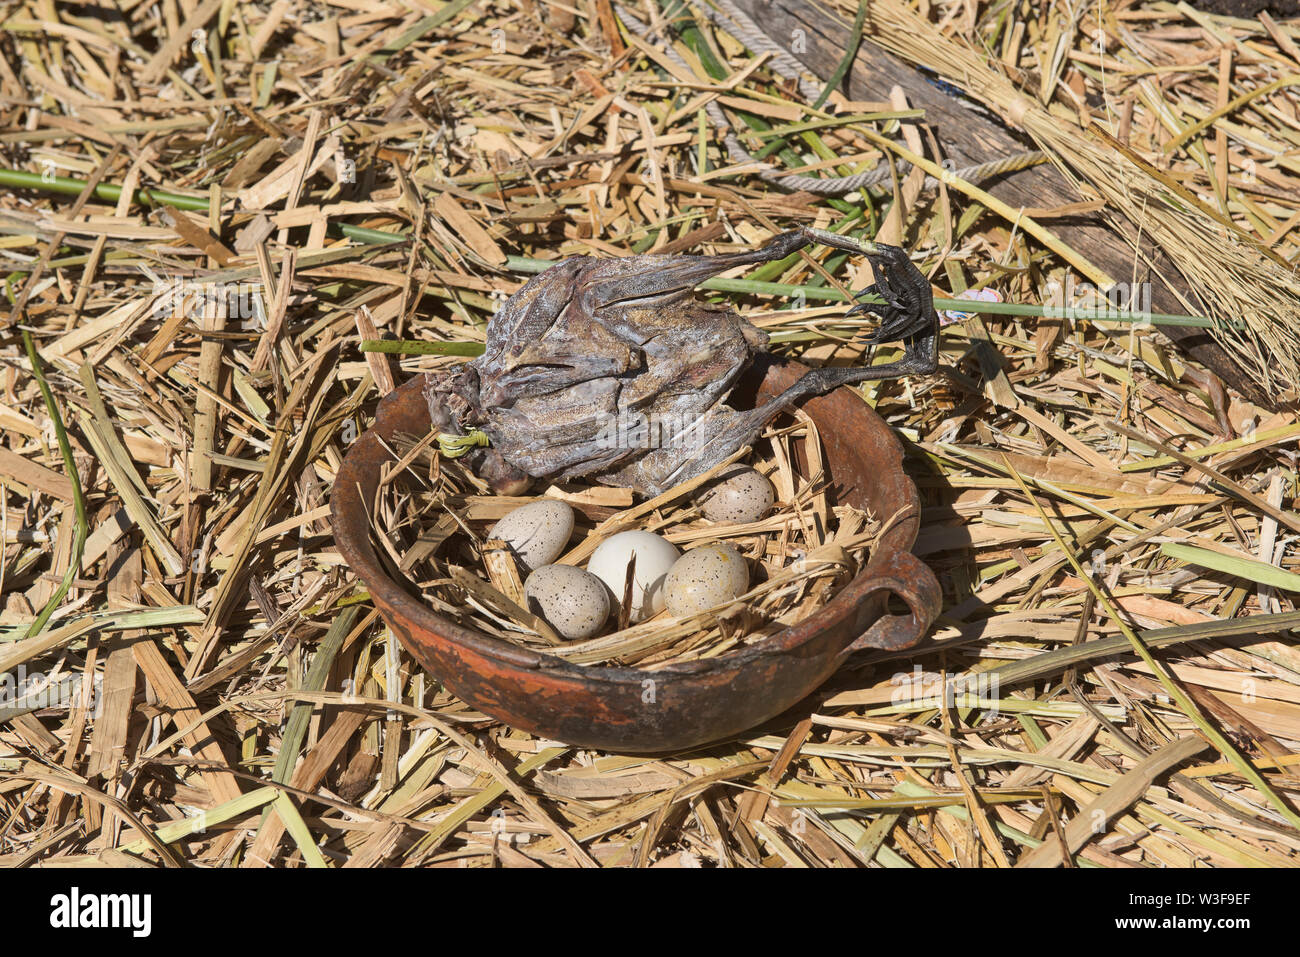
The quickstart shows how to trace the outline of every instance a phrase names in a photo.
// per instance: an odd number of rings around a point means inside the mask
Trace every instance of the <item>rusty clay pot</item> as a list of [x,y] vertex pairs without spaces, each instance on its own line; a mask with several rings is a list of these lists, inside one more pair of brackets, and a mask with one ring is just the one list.
[[[369,538],[368,503],[373,502],[382,465],[393,458],[382,442],[398,433],[425,435],[431,425],[422,376],[417,376],[381,401],[373,427],[354,441],[336,478],[331,502],[333,528],[339,552],[366,586],[377,609],[412,656],[467,704],[514,727],[581,747],[636,753],[675,751],[732,737],[789,708],[825,682],[853,651],[868,648],[903,650],[920,642],[940,610],[941,592],[934,574],[910,552],[920,525],[916,487],[903,471],[901,443],[870,407],[846,387],[800,404],[819,429],[833,496],[886,520],[902,511],[903,517],[887,530],[864,568],[824,606],[797,624],[757,644],[715,658],[670,665],[651,672],[629,667],[579,666],[550,655],[524,649],[460,625],[434,612],[417,598],[414,584],[389,577]],[[736,397],[750,391],[759,402],[788,388],[808,369],[795,361],[763,357],[750,370]],[[898,595],[910,610],[905,614],[886,613],[889,595]]]

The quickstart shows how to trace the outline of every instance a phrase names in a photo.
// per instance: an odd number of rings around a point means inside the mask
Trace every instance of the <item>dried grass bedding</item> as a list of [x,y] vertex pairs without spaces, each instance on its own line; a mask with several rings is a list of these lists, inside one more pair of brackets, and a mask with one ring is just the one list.
[[[810,461],[821,463],[820,439],[811,420],[799,413],[800,423],[779,429],[755,451],[735,460],[767,476],[780,491],[775,508],[755,522],[713,522],[701,514],[700,496],[713,482],[693,480],[673,488],[650,513],[625,489],[579,483],[547,489],[542,495],[506,496],[494,494],[457,460],[440,459],[427,442],[395,447],[402,464],[382,490],[371,525],[373,541],[389,556],[395,568],[416,583],[430,606],[460,625],[577,663],[634,665],[645,668],[718,655],[763,640],[800,621],[824,604],[865,565],[882,526],[867,513],[849,504],[829,504],[824,468],[806,476],[794,461],[792,442],[817,444]],[[749,569],[750,589],[730,600],[689,615],[673,615],[667,610],[634,625],[628,621],[628,594],[611,593],[612,616],[599,636],[566,641],[548,626],[541,609],[527,599],[523,589],[530,570],[510,545],[490,538],[491,528],[502,518],[529,503],[557,499],[571,504],[578,518],[577,529],[556,562],[581,567],[601,543],[622,530],[647,530],[685,551],[697,545],[724,543],[737,548]],[[721,465],[700,478],[712,480],[724,471]]]

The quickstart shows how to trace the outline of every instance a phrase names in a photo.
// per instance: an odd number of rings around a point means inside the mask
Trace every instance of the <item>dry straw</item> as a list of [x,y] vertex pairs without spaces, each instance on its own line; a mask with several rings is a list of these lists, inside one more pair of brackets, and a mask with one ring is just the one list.
[[[732,161],[705,108],[720,102],[746,148],[790,173],[848,177],[876,167],[912,111],[831,93],[819,111],[729,35],[678,4],[632,4],[643,23],[675,22],[674,57],[622,29],[606,0],[494,2],[134,4],[122,19],[88,18],[81,7],[18,0],[0,24],[0,176],[0,255],[7,287],[0,367],[0,867],[133,865],[224,867],[963,867],[1058,863],[1082,867],[1295,866],[1300,836],[1278,805],[1300,802],[1300,655],[1296,648],[1296,418],[1215,390],[1149,329],[1037,314],[1070,259],[959,190],[915,191],[892,179],[853,202],[779,190]],[[729,741],[667,757],[593,753],[538,739],[467,708],[401,651],[338,554],[328,526],[330,482],[389,385],[476,353],[495,304],[557,256],[738,251],[792,225],[816,226],[870,239],[887,220],[944,297],[987,289],[1007,312],[950,320],[943,329],[942,376],[869,386],[862,395],[902,438],[922,499],[918,553],[943,583],[944,614],[920,650],[857,657],[806,706]],[[1291,24],[1210,17],[1183,5],[985,5],[917,1],[932,29],[903,8],[870,2],[864,42],[906,43],[968,89],[1016,102],[1001,69],[1066,102],[1115,103],[1115,138],[1165,172],[1169,186],[1074,130],[1116,199],[1165,211],[1137,221],[1206,246],[1223,226],[1161,205],[1182,186],[1291,263],[1300,252],[1296,111],[1276,81],[1300,72],[1300,32]],[[865,320],[844,321],[839,288],[866,285],[856,260],[825,249],[800,257],[721,279],[701,293],[743,311],[786,354],[811,364],[861,362]],[[438,472],[402,470],[409,496],[438,487],[449,505],[408,530],[427,549],[442,536],[482,532],[503,506],[470,482],[443,489]],[[1205,255],[1197,287],[1272,297],[1284,286],[1257,281],[1257,252],[1225,246]],[[583,525],[665,522],[674,506],[586,490]],[[180,309],[166,291],[223,287],[253,314]],[[363,353],[374,338],[425,342],[427,355]],[[1090,48],[1095,11],[1104,11],[1105,51]],[[22,340],[30,334],[50,396]]]

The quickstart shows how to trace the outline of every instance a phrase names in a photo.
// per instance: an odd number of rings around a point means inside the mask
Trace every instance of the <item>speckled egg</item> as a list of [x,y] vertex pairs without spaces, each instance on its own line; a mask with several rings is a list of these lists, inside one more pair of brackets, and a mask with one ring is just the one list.
[[572,565],[545,565],[533,571],[525,581],[525,597],[530,610],[540,614],[563,638],[574,640],[592,637],[598,633],[608,618],[610,603],[607,591],[603,582],[585,570]]
[[666,576],[664,587],[666,606],[670,614],[676,616],[691,615],[734,599],[749,589],[749,570],[745,559],[737,549],[731,545],[718,543],[698,547],[686,553],[675,563]]
[[766,515],[775,502],[775,493],[771,482],[759,472],[746,466],[734,466],[721,473],[717,481],[707,488],[698,500],[705,518],[715,522],[744,523],[756,521]]
[[648,619],[663,610],[665,606],[663,584],[666,574],[680,556],[679,550],[662,537],[646,531],[627,531],[613,535],[596,548],[588,562],[588,570],[608,586],[616,604],[621,603],[624,592],[628,566],[635,554],[635,565],[629,622],[635,623]]
[[572,507],[564,501],[545,499],[514,509],[499,520],[489,531],[488,539],[502,539],[530,570],[552,563],[565,548],[574,526],[574,516]]

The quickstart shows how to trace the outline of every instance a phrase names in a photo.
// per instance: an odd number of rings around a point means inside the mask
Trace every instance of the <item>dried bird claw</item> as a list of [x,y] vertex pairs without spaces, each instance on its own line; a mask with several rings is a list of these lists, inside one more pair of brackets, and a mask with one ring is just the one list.
[[876,313],[881,320],[880,328],[866,341],[875,343],[907,339],[925,332],[934,320],[934,308],[929,283],[910,261],[905,251],[897,247],[881,245],[877,253],[867,255],[876,277],[875,283],[854,295],[857,299],[875,295],[883,300],[882,304],[863,302],[850,309],[846,315]]

